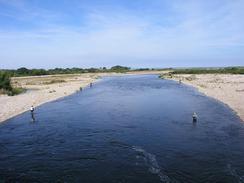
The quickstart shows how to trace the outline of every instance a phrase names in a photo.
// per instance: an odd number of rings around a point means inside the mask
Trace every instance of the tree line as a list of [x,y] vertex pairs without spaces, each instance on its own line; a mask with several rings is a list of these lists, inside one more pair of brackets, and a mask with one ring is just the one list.
[[28,69],[24,67],[14,70],[0,70],[0,72],[4,72],[11,76],[11,77],[28,76],[50,75],[63,74],[74,74],[87,73],[91,73],[110,72],[127,72],[131,70],[129,67],[127,67],[116,65],[118,66],[114,66],[108,69],[106,67],[98,68],[89,68],[85,69],[81,68],[63,68],[47,69],[49,70],[43,69]]
[[47,69],[49,70],[43,69],[28,69],[24,67],[14,70],[8,70],[4,69],[0,70],[0,94],[16,95],[17,94],[21,93],[25,89],[19,88],[14,88],[11,84],[11,77],[31,76],[47,75],[66,74],[73,74],[88,73],[115,72],[119,72],[121,73],[130,71],[131,69],[128,67],[121,66],[117,65],[108,69],[106,67],[98,68],[90,68],[86,69],[78,68],[63,68]]

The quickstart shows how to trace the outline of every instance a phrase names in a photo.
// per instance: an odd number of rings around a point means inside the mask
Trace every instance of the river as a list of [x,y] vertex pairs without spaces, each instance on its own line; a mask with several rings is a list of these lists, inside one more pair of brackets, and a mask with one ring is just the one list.
[[[94,84],[91,88],[87,87],[82,91],[61,99],[37,107],[35,111],[35,119],[33,123],[29,111],[0,124],[0,182],[48,182],[117,183],[180,182],[190,183],[221,182],[244,182],[244,125],[233,111],[224,104],[202,94],[193,88],[173,81],[159,79],[157,75],[133,75],[135,76],[107,77]],[[192,122],[192,112],[197,112],[199,118],[196,124]]]

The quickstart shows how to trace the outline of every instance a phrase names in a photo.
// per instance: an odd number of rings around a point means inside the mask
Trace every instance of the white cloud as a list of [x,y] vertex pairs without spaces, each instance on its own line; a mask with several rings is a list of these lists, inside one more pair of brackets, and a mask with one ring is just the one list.
[[[214,59],[217,65],[223,64],[221,60],[225,61],[224,65],[240,64],[244,65],[244,55],[241,51],[244,47],[244,24],[242,20],[244,4],[242,0],[235,0],[221,4],[219,3],[213,4],[203,1],[193,1],[172,3],[171,10],[174,14],[170,14],[159,13],[151,15],[139,16],[137,11],[134,12],[122,9],[118,12],[114,11],[104,11],[93,9],[87,13],[84,25],[80,26],[72,26],[65,24],[58,24],[50,18],[53,12],[49,14],[40,8],[36,15],[40,16],[45,12],[45,20],[46,24],[41,24],[41,28],[23,31],[16,30],[11,32],[4,30],[0,31],[0,58],[6,62],[1,62],[0,66],[5,67],[11,67],[11,64],[19,62],[16,66],[26,65],[31,67],[76,66],[97,66],[118,64],[135,66],[144,65],[151,65],[145,62],[150,62],[152,66],[167,66],[165,64],[174,65],[208,65],[200,61],[205,59],[210,60],[209,65]],[[165,16],[173,22],[164,24]],[[25,12],[26,17],[34,12]],[[193,63],[193,60],[200,60],[198,63]],[[173,61],[171,64],[167,60]]]

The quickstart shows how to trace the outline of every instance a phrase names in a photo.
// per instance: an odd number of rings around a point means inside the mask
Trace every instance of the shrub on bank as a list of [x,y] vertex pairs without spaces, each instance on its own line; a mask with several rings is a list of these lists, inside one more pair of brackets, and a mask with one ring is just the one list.
[[12,90],[10,78],[9,74],[5,72],[0,72],[0,89],[4,90],[8,90],[6,91],[11,90]]
[[12,90],[7,92],[8,95],[11,96],[17,95],[25,92],[27,90],[23,88],[12,88]]
[[22,93],[26,91],[25,89],[21,88],[15,88],[11,86],[11,82],[10,75],[6,72],[0,72],[0,94],[6,94],[10,96],[16,95]]

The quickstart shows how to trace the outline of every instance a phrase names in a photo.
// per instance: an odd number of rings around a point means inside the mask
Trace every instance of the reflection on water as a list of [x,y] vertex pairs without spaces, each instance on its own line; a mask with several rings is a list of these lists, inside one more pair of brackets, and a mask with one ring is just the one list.
[[31,112],[31,116],[32,122],[35,122],[35,117],[34,112]]
[[[196,183],[207,182],[244,182],[244,129],[242,123],[236,115],[225,105],[207,97],[193,89],[177,82],[159,79],[156,75],[109,77],[71,96],[43,105],[36,109],[35,115],[31,116],[28,112],[14,118],[0,125],[0,182],[123,182],[163,182],[167,183],[178,182]],[[192,123],[192,113],[197,112],[198,118],[197,123]],[[35,123],[29,123],[30,119],[34,119]]]

